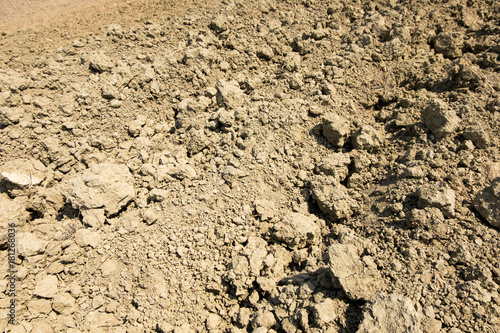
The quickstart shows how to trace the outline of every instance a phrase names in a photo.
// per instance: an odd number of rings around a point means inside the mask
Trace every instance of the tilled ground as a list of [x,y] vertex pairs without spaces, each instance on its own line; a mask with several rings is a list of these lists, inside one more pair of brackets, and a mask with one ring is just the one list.
[[[104,31],[88,26],[74,38],[75,30],[47,30],[47,35],[6,31],[2,37],[0,72],[0,204],[1,330],[7,332],[438,332],[499,332],[500,229],[500,3],[493,1],[238,1],[226,0],[221,3],[183,7],[174,13],[162,11],[131,24],[113,20],[113,15],[93,22],[106,23]],[[9,296],[8,224],[15,223],[16,325],[8,324]]]

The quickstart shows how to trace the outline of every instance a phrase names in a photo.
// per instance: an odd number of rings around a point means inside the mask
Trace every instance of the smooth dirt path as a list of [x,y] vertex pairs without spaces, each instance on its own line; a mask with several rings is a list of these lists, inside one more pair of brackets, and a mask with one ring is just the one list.
[[0,4],[0,32],[12,32],[21,30],[36,30],[51,27],[65,26],[71,33],[75,30],[91,30],[100,27],[102,23],[114,18],[123,23],[169,12],[176,13],[197,4],[197,1],[161,1],[141,0],[137,1],[117,0],[43,0],[2,0]]
[[[181,1],[177,0],[85,0],[0,0],[0,64],[17,59],[30,59],[32,63],[37,62],[40,54],[49,47],[51,49],[66,45],[79,38],[85,38],[92,34],[102,32],[110,23],[117,23],[126,28],[138,22],[159,17],[182,15],[191,8],[218,3],[218,0],[210,0],[206,1],[194,0]],[[12,62],[10,66],[17,67]]]

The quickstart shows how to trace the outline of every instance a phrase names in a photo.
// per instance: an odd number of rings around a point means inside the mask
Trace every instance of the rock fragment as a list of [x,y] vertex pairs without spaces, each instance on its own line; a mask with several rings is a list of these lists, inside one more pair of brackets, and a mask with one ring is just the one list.
[[274,52],[271,47],[270,48],[267,44],[262,46],[257,50],[257,52],[256,53],[258,57],[266,60],[270,60],[273,58],[274,54]]
[[168,197],[169,192],[167,190],[163,189],[154,189],[150,191],[149,196],[149,200],[156,202],[161,202],[167,199]]
[[16,235],[17,251],[18,255],[25,258],[41,254],[43,253],[47,245],[47,242],[39,239],[36,235],[28,232],[23,232]]
[[317,203],[320,209],[325,213],[330,215],[335,220],[346,218],[348,218],[354,214],[354,212],[358,210],[359,206],[357,202],[351,197],[347,188],[343,185],[335,181],[325,181],[320,179],[312,182],[312,194],[313,198]]
[[227,30],[229,26],[229,23],[226,17],[221,15],[219,15],[210,22],[209,27],[209,28],[218,33],[219,33],[223,32]]
[[229,109],[235,109],[243,105],[245,101],[245,97],[246,97],[245,93],[241,90],[237,81],[228,81],[226,82],[222,81],[218,81],[216,85],[217,93],[216,95],[217,103],[221,106],[225,107]]
[[221,317],[216,314],[212,313],[207,317],[206,322],[206,326],[208,330],[214,330],[218,328],[221,323]]
[[372,258],[368,256],[361,258],[364,248],[361,240],[356,243],[336,243],[331,245],[328,250],[329,258],[329,267],[333,277],[334,284],[342,288],[348,297],[353,300],[368,300],[375,292],[383,287],[383,283],[382,278]]
[[435,207],[440,209],[445,217],[453,217],[455,213],[455,191],[448,186],[447,184],[443,183],[437,184],[427,184],[422,186],[417,189],[416,194],[418,199],[417,204],[420,209],[423,209],[429,207]]
[[90,330],[93,331],[97,331],[97,328],[102,327],[114,327],[122,324],[122,322],[111,313],[104,313],[96,311],[91,311],[86,315],[85,319],[90,325]]
[[435,37],[434,42],[434,48],[436,52],[441,53],[446,57],[453,59],[461,56],[462,54],[463,41],[463,37],[460,33],[454,32],[441,32]]
[[20,115],[22,114],[22,110],[18,108],[13,108],[1,107],[0,110],[0,129],[2,129],[10,125],[19,123],[20,119]]
[[489,146],[490,144],[490,137],[487,131],[485,131],[483,127],[477,124],[476,124],[465,129],[464,134],[464,138],[473,142],[476,147],[481,148],[485,148]]
[[275,206],[274,202],[264,199],[260,199],[262,200],[256,200],[254,204],[256,213],[259,215],[261,220],[264,221],[269,220],[273,218],[275,214]]
[[177,106],[177,110],[178,112],[176,120],[179,127],[186,127],[194,121],[192,120],[201,114],[203,112],[207,110],[212,101],[209,97],[201,96],[195,99],[193,98],[187,98],[180,101]]
[[356,333],[374,333],[378,332],[411,333],[422,333],[421,324],[421,319],[422,315],[416,310],[414,305],[411,300],[407,297],[394,294],[387,294],[379,292],[371,297],[363,312],[363,319]]
[[95,228],[102,227],[104,224],[106,220],[105,214],[105,210],[101,208],[97,208],[91,209],[82,208],[80,212],[82,216],[82,221],[87,225]]
[[311,307],[313,317],[316,324],[321,327],[326,324],[340,320],[344,314],[348,306],[346,303],[338,299],[332,299],[328,298],[315,304],[314,303]]
[[188,151],[192,154],[190,155],[195,155],[210,145],[210,139],[205,133],[203,129],[199,129],[201,130],[192,130],[188,133],[190,133],[190,137],[188,142],[187,145]]
[[350,123],[346,118],[341,116],[337,114],[330,114],[323,119],[322,132],[326,139],[335,147],[342,147],[345,143],[347,139],[350,134]]
[[140,135],[142,128],[146,123],[146,118],[144,117],[139,116],[134,120],[128,123],[128,131],[129,135],[133,137],[137,137]]
[[17,159],[4,163],[0,168],[0,174],[2,178],[13,184],[21,187],[34,186],[40,185],[46,177],[47,169],[41,162],[37,160],[21,159]]
[[192,49],[187,50],[183,58],[183,63],[189,66],[196,64],[206,64],[210,65],[215,61],[217,57],[215,53],[211,50],[206,48],[201,47],[197,47]]
[[54,296],[52,303],[52,308],[58,313],[64,315],[69,315],[75,312],[76,310],[76,300],[68,293],[59,293]]
[[347,167],[351,164],[351,159],[349,154],[339,153],[335,153],[327,155],[323,158],[317,168],[318,172],[328,176],[333,176],[336,180],[341,181],[345,180],[349,173],[349,168]]
[[149,225],[151,225],[155,223],[159,220],[161,219],[161,213],[153,208],[147,208],[141,212],[141,216],[146,224]]
[[37,282],[34,292],[34,294],[40,297],[47,298],[53,298],[56,294],[58,290],[58,280],[56,276],[54,275],[47,275],[47,276]]
[[289,86],[291,89],[298,90],[304,85],[303,76],[299,73],[295,73],[288,79]]
[[108,259],[101,265],[99,269],[100,269],[103,276],[104,277],[108,277],[119,274],[121,270],[121,266],[119,262],[117,260],[113,259]]
[[376,149],[381,146],[384,140],[384,136],[382,131],[378,130],[373,127],[369,125],[363,125],[360,129],[353,134],[352,139],[352,143],[354,148],[364,150],[372,150]]
[[114,64],[110,57],[102,53],[96,52],[91,55],[89,65],[90,69],[94,70],[100,73],[107,71],[111,71],[111,70],[114,66]]
[[135,191],[133,185],[133,177],[126,165],[107,163],[102,163],[93,166],[89,169],[85,170],[62,182],[60,189],[63,195],[72,205],[76,209],[85,210],[98,209],[102,208],[107,216],[115,214],[135,198]]
[[76,231],[75,236],[75,243],[81,247],[91,246],[89,247],[96,248],[100,243],[102,238],[99,232],[90,230],[88,229],[80,229]]
[[191,179],[196,178],[197,174],[194,168],[188,164],[184,164],[177,167],[173,170],[172,176],[180,180],[185,179]]
[[264,328],[268,329],[275,325],[276,324],[276,320],[274,315],[272,312],[264,310],[265,311],[259,311],[254,319],[251,325],[255,328]]
[[443,138],[453,133],[458,127],[460,120],[453,109],[449,108],[448,104],[438,99],[434,99],[422,110],[421,115],[422,120],[424,123],[432,132],[437,138]]
[[310,216],[297,213],[290,213],[282,218],[281,220],[274,225],[272,234],[273,238],[280,242],[284,243],[291,248],[303,248],[314,244],[319,241],[320,233],[320,228]]
[[474,202],[474,206],[477,210],[488,222],[488,223],[494,227],[500,228],[500,178],[497,178],[492,181],[491,185],[486,187],[479,192],[476,196]]
[[123,29],[121,25],[117,24],[110,24],[107,28],[107,35],[116,36],[114,37],[122,38],[123,36]]
[[51,312],[52,308],[51,307],[51,302],[49,299],[37,298],[36,299],[35,297],[30,300],[29,300],[27,305],[29,310],[33,313],[47,314]]
[[248,240],[247,244],[240,253],[236,254],[232,259],[230,265],[230,270],[226,278],[230,282],[234,289],[235,296],[244,296],[248,294],[247,290],[251,288],[257,277],[261,276],[261,271],[264,267],[264,261],[268,254],[267,246],[267,242],[260,237],[250,236]]
[[440,209],[433,207],[429,207],[425,209],[414,209],[406,213],[405,219],[407,227],[414,228],[418,227],[422,228],[425,227],[430,229],[436,231],[435,229],[441,225],[444,221],[444,217]]

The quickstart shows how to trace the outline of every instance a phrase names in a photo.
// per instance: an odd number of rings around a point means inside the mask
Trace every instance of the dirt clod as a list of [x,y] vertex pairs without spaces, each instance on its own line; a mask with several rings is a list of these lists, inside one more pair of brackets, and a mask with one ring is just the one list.
[[[0,278],[0,332],[212,332],[311,332],[414,332],[500,332],[499,279],[500,181],[500,9],[498,1],[274,0],[239,1],[71,0],[0,1],[0,246],[1,268],[15,267]],[[16,276],[16,323],[8,324],[9,301],[10,273]]]

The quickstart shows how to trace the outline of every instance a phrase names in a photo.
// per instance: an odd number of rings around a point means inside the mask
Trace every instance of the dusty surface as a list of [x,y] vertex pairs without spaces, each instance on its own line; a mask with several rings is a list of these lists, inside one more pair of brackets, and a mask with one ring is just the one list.
[[[12,21],[0,27],[0,274],[0,331],[13,332],[500,332],[500,219],[500,7],[495,1],[287,1],[227,1],[221,3],[101,2],[66,6],[60,1],[55,11],[35,0],[19,12],[13,2],[1,3]],[[8,324],[8,227],[15,222],[16,325]]]

